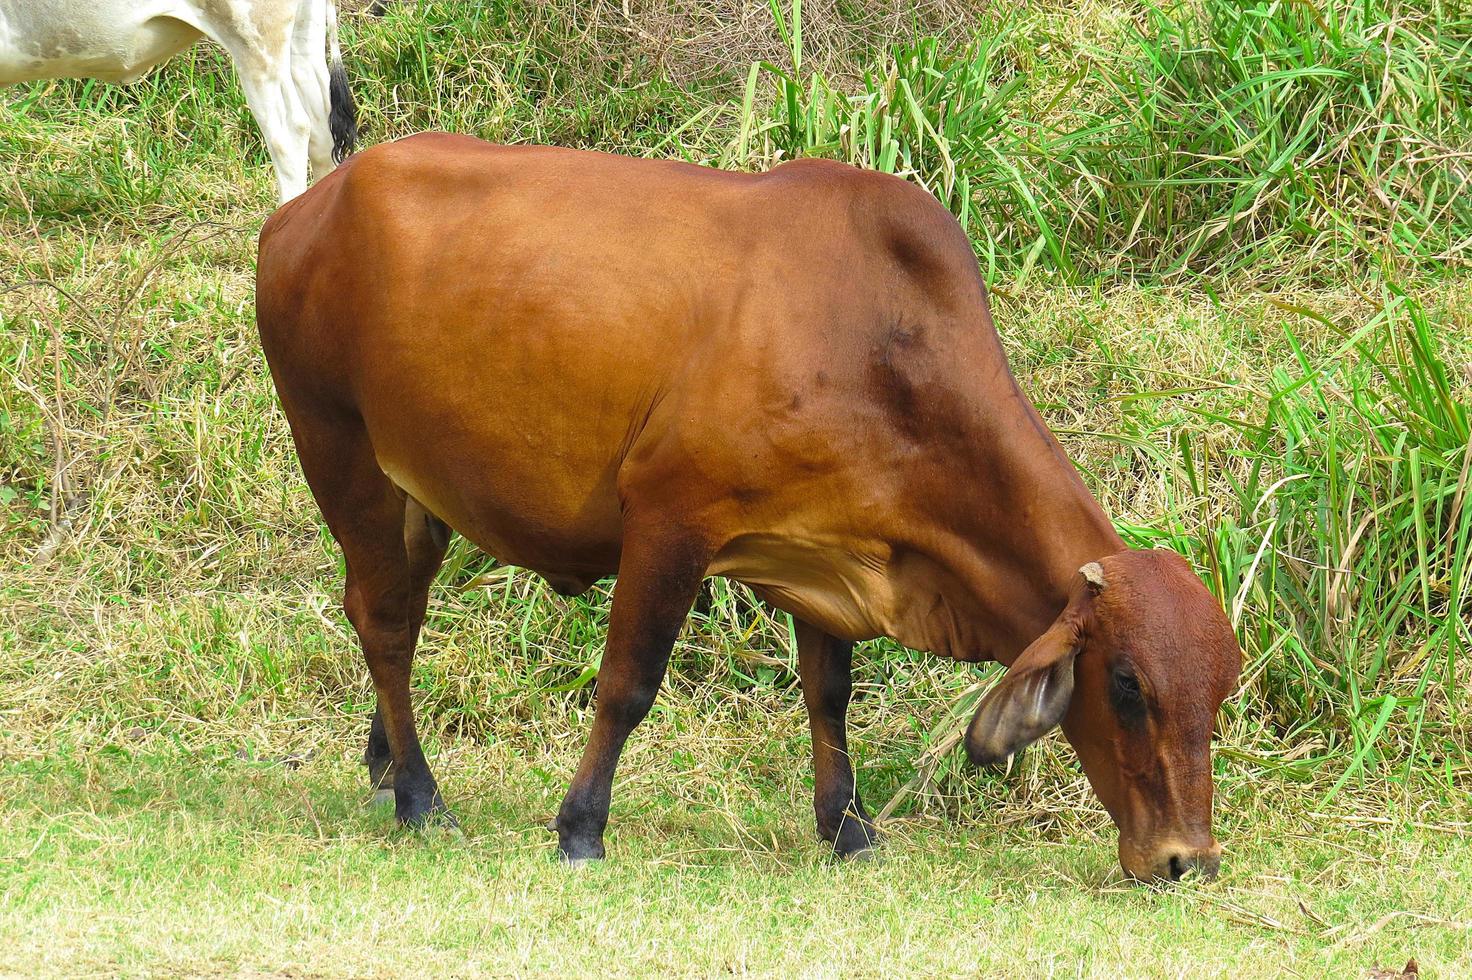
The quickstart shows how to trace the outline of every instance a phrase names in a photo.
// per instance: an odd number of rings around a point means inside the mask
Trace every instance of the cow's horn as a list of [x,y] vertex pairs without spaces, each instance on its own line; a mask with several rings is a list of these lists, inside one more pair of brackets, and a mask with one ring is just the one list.
[[1102,566],[1097,562],[1089,562],[1081,567],[1079,571],[1085,580],[1097,591],[1102,591],[1107,585]]

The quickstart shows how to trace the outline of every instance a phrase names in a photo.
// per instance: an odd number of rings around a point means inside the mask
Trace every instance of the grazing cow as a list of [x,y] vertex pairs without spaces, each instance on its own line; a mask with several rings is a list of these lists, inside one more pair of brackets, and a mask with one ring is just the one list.
[[556,148],[490,145],[467,137],[426,133],[363,152],[269,218],[260,236],[256,311],[261,339],[307,480],[346,559],[345,611],[358,634],[379,700],[366,755],[375,782],[392,776],[397,816],[405,825],[449,818],[416,736],[409,695],[410,662],[451,527],[497,558],[534,570],[567,595],[617,572],[591,737],[554,825],[567,860],[601,858],[614,769],[626,738],[652,706],[676,636],[706,575],[737,579],[794,617],[802,688],[812,728],[817,830],[843,856],[870,848],[877,833],[855,788],[845,734],[852,642],[881,635],[961,661],[1000,660],[1011,668],[979,704],[964,741],[974,762],[997,764],[1060,724],[1119,829],[1122,867],[1140,879],[1215,873],[1210,742],[1215,714],[1237,680],[1242,655],[1221,607],[1178,555],[1127,549],[1010,373],[969,241],[950,214],[918,186],[829,161],[797,160],[759,176]]
[[[51,78],[84,77],[128,84],[205,36],[224,46],[234,63],[254,118],[260,127],[277,174],[282,202],[297,196],[308,186],[308,164],[318,179],[352,151],[356,138],[355,110],[340,59],[335,0],[0,0],[0,85]],[[330,48],[330,69],[323,48]]]

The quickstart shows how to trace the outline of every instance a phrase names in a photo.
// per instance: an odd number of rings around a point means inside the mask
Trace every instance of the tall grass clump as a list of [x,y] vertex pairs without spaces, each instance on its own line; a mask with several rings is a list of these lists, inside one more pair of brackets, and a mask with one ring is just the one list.
[[[1301,309],[1342,338],[1329,353],[1311,357],[1292,328],[1284,328],[1294,361],[1273,371],[1267,384],[1231,415],[1198,409],[1198,421],[1209,432],[1235,431],[1234,439],[1207,438],[1187,424],[1166,447],[1156,442],[1155,463],[1172,472],[1196,512],[1164,516],[1155,527],[1130,529],[1137,544],[1170,546],[1189,555],[1205,572],[1233,619],[1247,655],[1247,698],[1239,712],[1271,740],[1295,748],[1288,769],[1311,772],[1334,760],[1346,776],[1386,760],[1446,761],[1458,755],[1455,732],[1472,637],[1472,440],[1466,385],[1453,371],[1454,345],[1413,298],[1390,286],[1377,312],[1353,331]],[[1138,417],[1124,426],[1138,446],[1150,440]]]
[[1462,258],[1472,238],[1470,107],[1472,103],[1472,16],[1431,4],[1385,2],[1329,3],[1211,1],[1149,9],[1144,28],[1132,29],[1124,53],[1106,65],[1101,77],[1112,99],[1081,127],[1043,142],[1056,176],[1075,172],[1088,192],[1077,204],[1075,230],[1101,254],[1118,254],[1125,269],[1158,273],[1234,271],[1256,265],[1308,267],[1330,274],[1343,272],[1347,260],[1385,256],[1431,266]]
[[[785,10],[779,0],[768,0],[772,16],[789,50],[790,65],[780,66],[763,60],[750,69],[735,154],[738,163],[756,156],[766,161],[818,154],[917,181],[951,209],[968,231],[979,237],[990,255],[997,251],[999,237],[995,227],[976,219],[987,182],[1006,163],[997,150],[1008,138],[1005,127],[1016,111],[1022,80],[1009,58],[1005,30],[979,32],[972,43],[956,53],[932,36],[892,46],[879,67],[863,74],[860,93],[851,94],[820,72],[804,70],[801,0]],[[1013,171],[1013,191],[1024,201],[1031,197],[1027,184]],[[771,102],[763,102],[758,95],[764,77],[771,86]],[[1068,257],[1060,253],[1053,258],[1064,264]]]
[[1037,263],[1068,280],[1115,274],[1155,277],[1285,269],[1322,278],[1386,261],[1424,270],[1464,261],[1472,241],[1472,12],[1374,0],[1334,5],[1220,0],[1147,8],[1142,24],[1130,26],[1114,50],[1091,50],[1084,70],[1038,85],[1020,67],[1010,21],[982,22],[969,46],[957,51],[925,39],[891,48],[854,93],[803,67],[800,4],[768,0],[792,52],[788,66],[757,63],[750,74],[737,155],[772,158],[811,154],[830,156],[913,178],[937,194],[970,231],[995,274],[1025,278]]

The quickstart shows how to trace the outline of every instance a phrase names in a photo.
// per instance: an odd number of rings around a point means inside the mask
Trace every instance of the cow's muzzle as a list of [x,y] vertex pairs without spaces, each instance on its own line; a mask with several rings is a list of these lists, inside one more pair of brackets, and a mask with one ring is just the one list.
[[1176,882],[1188,877],[1198,880],[1214,880],[1218,875],[1221,859],[1221,846],[1213,840],[1205,846],[1193,846],[1180,841],[1163,841],[1151,847],[1138,849],[1122,845],[1120,849],[1121,866],[1129,877],[1146,882]]

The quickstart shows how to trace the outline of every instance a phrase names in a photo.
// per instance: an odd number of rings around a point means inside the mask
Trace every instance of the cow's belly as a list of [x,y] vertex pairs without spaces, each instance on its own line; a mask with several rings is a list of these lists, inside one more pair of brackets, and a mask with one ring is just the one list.
[[521,433],[503,430],[492,437],[471,440],[415,439],[410,432],[379,431],[371,433],[379,466],[394,483],[472,543],[498,560],[531,569],[551,579],[564,578],[588,584],[616,571],[622,536],[622,521],[616,486],[616,467],[607,454],[586,450],[582,455],[532,451],[516,444]]
[[26,14],[0,12],[0,85],[56,78],[94,78],[111,82],[130,83],[196,42],[203,35],[191,25],[167,16],[156,16],[141,21],[120,11],[125,5],[103,3],[98,8],[83,5],[39,3],[26,8]]

